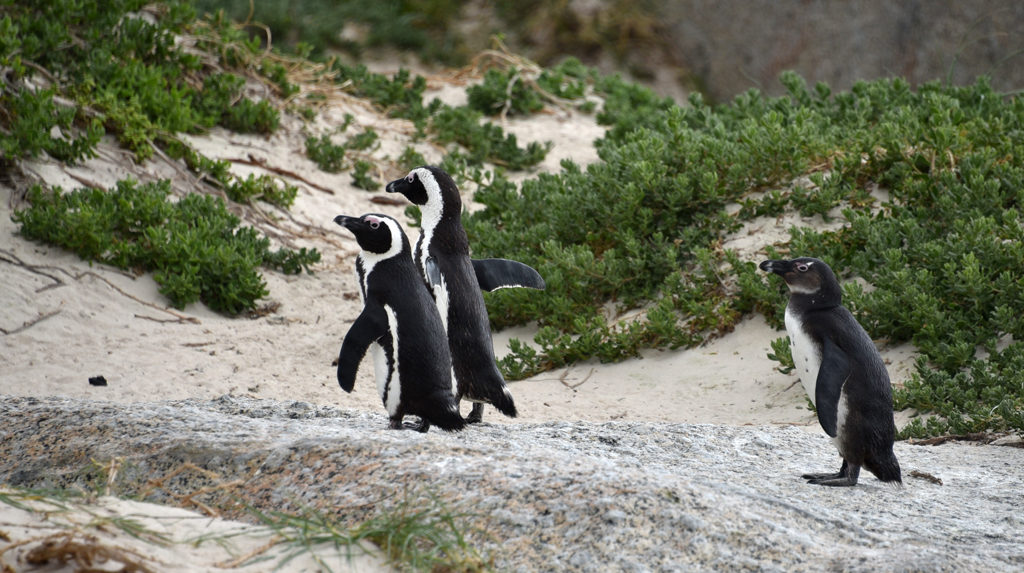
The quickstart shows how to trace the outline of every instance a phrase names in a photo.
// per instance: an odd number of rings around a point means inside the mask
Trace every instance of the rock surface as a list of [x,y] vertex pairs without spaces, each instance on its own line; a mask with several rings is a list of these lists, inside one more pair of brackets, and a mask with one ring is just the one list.
[[[794,427],[754,427],[632,422],[555,422],[517,425],[483,424],[457,434],[388,431],[384,414],[350,411],[306,403],[232,398],[124,404],[73,399],[0,397],[0,483],[23,487],[97,487],[97,482],[149,484],[146,500],[170,503],[192,500],[227,508],[239,496],[259,508],[295,511],[312,505],[356,521],[381,499],[410,490],[431,492],[455,509],[471,514],[470,542],[494,557],[497,570],[594,570],[600,568],[628,571],[696,570],[843,571],[1003,571],[1024,569],[1024,507],[1020,486],[1024,449],[956,443],[939,446],[896,445],[906,487],[886,486],[865,471],[858,487],[834,489],[804,484],[800,472],[837,469],[839,460],[826,435]],[[117,478],[105,477],[96,468],[117,458]],[[174,472],[188,462],[204,470]]]
[[955,84],[972,84],[979,75],[991,75],[996,90],[1015,91],[1024,79],[1024,68],[1020,64],[1024,3],[1001,0],[945,0],[894,2],[879,0],[830,0],[811,2],[750,2],[746,0],[684,0],[663,3],[659,15],[672,40],[669,49],[675,60],[687,63],[713,99],[725,101],[753,86],[775,95],[784,91],[777,78],[783,70],[795,70],[812,86],[819,81],[827,82],[834,93],[850,89],[856,81],[898,76],[915,85],[934,80],[950,81]]

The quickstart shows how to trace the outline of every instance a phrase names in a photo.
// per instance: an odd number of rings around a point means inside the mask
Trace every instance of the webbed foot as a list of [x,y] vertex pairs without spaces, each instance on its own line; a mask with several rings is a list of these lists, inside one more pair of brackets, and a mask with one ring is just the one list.
[[807,482],[811,484],[836,487],[846,487],[855,486],[858,479],[848,476],[842,477],[811,479]]
[[484,404],[477,402],[473,404],[471,411],[465,419],[467,423],[478,423],[482,422],[482,417],[484,409]]
[[403,422],[400,417],[397,419],[391,419],[389,425],[389,429],[396,430],[414,430],[425,434],[429,429],[431,425],[427,420],[423,419],[418,423],[410,422]]
[[837,473],[810,473],[801,475],[802,478],[808,480],[818,480],[837,479],[843,477],[845,477],[844,473],[841,472]]
[[853,486],[857,484],[860,468],[858,465],[849,465],[845,459],[838,473],[815,473],[803,474],[801,477],[808,480],[809,484],[839,487],[846,487]]

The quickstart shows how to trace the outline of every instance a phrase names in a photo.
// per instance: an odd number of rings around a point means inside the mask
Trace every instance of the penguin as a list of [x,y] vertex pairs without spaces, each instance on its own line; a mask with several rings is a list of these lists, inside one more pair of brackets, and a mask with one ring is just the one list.
[[[389,415],[391,429],[411,428],[426,433],[432,424],[446,431],[462,430],[465,424],[455,399],[450,352],[440,315],[413,262],[409,240],[395,219],[381,214],[367,214],[360,217],[338,216],[333,221],[352,232],[361,248],[356,264],[363,309],[344,338],[338,359],[337,378],[342,389],[350,393],[354,386],[357,370],[368,348],[372,348],[378,392]],[[420,417],[420,424],[403,426],[402,419],[406,414]]]
[[473,402],[472,410],[466,419],[470,424],[482,421],[484,403],[490,403],[506,416],[515,417],[517,413],[514,401],[496,364],[487,311],[481,290],[490,291],[502,288],[521,287],[543,290],[546,285],[538,272],[524,263],[503,259],[471,259],[467,235],[461,223],[462,203],[457,185],[446,172],[434,166],[423,166],[411,170],[406,177],[392,181],[386,187],[386,192],[402,194],[421,209],[421,232],[415,248],[414,259],[439,309],[447,334],[453,363],[458,399]]
[[862,466],[866,468],[882,481],[902,485],[900,465],[892,450],[896,431],[894,420],[891,385],[885,365],[872,340],[842,302],[842,290],[831,268],[820,259],[802,257],[791,260],[767,260],[760,263],[760,270],[781,276],[788,286],[790,294],[785,313],[785,324],[790,341],[793,360],[805,390],[816,409],[820,425],[833,440],[843,460],[838,473],[812,473],[801,476],[813,484],[829,486],[855,486]]

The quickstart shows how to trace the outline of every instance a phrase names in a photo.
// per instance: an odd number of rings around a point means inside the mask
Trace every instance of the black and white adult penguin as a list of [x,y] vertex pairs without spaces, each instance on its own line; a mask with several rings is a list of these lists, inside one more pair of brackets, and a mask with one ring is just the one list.
[[481,289],[488,291],[509,287],[546,288],[543,279],[534,269],[522,263],[505,259],[471,259],[467,236],[461,222],[462,204],[459,190],[450,176],[444,170],[431,166],[414,168],[406,177],[390,182],[385,191],[402,194],[421,209],[421,232],[415,250],[415,262],[432,293],[445,324],[453,363],[458,397],[474,403],[467,420],[471,423],[482,421],[483,403],[490,403],[506,416],[515,417],[517,413],[514,401],[496,364],[487,311]]
[[452,379],[451,358],[441,317],[412,260],[410,243],[396,220],[385,215],[367,214],[360,217],[338,216],[333,221],[353,232],[361,250],[355,263],[364,307],[346,335],[339,354],[337,375],[340,386],[348,393],[353,389],[358,368],[368,348],[372,348],[378,391],[389,415],[391,429],[403,429],[402,416],[415,415],[421,419],[420,425],[407,426],[425,433],[432,424],[446,431],[461,430],[466,423],[459,412]]
[[767,260],[760,264],[761,270],[782,276],[791,294],[785,312],[785,322],[794,363],[806,392],[815,405],[820,425],[833,440],[843,460],[839,473],[803,474],[810,483],[831,486],[856,486],[861,467],[865,467],[883,482],[902,483],[899,464],[893,452],[895,430],[890,379],[882,359],[872,340],[842,302],[841,286],[827,263],[814,258],[797,258],[792,260]]

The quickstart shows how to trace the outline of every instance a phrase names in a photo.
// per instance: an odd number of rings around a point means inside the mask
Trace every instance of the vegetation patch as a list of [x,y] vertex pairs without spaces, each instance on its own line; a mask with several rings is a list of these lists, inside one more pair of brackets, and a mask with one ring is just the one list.
[[269,240],[250,227],[241,227],[238,217],[230,213],[221,199],[204,194],[189,194],[175,202],[169,201],[170,185],[166,181],[144,184],[123,180],[110,190],[82,189],[67,193],[58,188],[45,190],[36,185],[29,192],[30,208],[15,213],[14,220],[21,225],[21,233],[28,238],[53,244],[74,252],[84,259],[138,272],[152,272],[161,292],[179,309],[192,302],[201,301],[214,310],[235,315],[254,307],[257,300],[267,294],[265,283],[257,270],[262,265],[295,275],[319,259],[319,255],[309,251],[271,251]]
[[[914,91],[901,79],[857,83],[851,91],[837,94],[820,84],[810,89],[794,73],[781,76],[789,95],[768,99],[753,90],[722,106],[709,106],[697,95],[683,108],[613,78],[600,78],[594,87],[607,101],[597,116],[610,130],[598,144],[601,162],[582,168],[567,161],[558,175],[540,175],[517,186],[497,173],[475,195],[487,208],[464,219],[477,255],[512,257],[536,266],[549,284],[543,298],[509,289],[486,295],[495,327],[537,321],[536,349],[515,341],[501,366],[513,378],[590,358],[608,361],[638,355],[640,349],[691,346],[730,329],[746,314],[757,310],[780,328],[785,290],[755,269],[756,261],[741,260],[719,246],[724,235],[750,218],[793,210],[805,215],[841,216],[846,224],[836,232],[794,227],[789,243],[769,246],[770,255],[810,255],[825,259],[844,278],[861,277],[875,288],[869,290],[847,280],[844,299],[874,338],[888,343],[913,342],[923,355],[916,374],[896,395],[896,405],[939,414],[914,420],[902,436],[1023,429],[1024,383],[1018,363],[1024,354],[1023,229],[1019,212],[1024,184],[1021,99],[994,93],[984,79],[963,88],[933,82]],[[889,191],[890,199],[880,205],[868,192],[876,186]],[[784,347],[773,344],[773,354],[784,358]],[[792,185],[803,176],[810,184]]]
[[504,50],[485,53],[505,64],[485,70],[481,84],[467,87],[468,107],[487,115],[528,115],[544,109],[546,105],[567,103],[578,104],[589,111],[590,107],[584,98],[588,91],[589,83],[598,75],[572,56],[551,69],[542,69],[522,58],[513,56]]
[[248,510],[258,521],[278,534],[279,543],[291,547],[281,562],[286,562],[296,555],[314,552],[316,547],[325,544],[358,548],[365,540],[380,547],[388,561],[402,571],[455,571],[480,572],[493,570],[493,557],[485,558],[466,540],[466,532],[470,529],[469,520],[480,517],[452,509],[444,500],[433,494],[407,491],[401,495],[374,503],[379,508],[365,520],[353,527],[347,527],[335,516],[319,510],[309,509],[295,513],[275,511],[263,511],[253,508]]
[[[278,129],[279,111],[268,99],[253,100],[245,95],[248,79],[287,94],[294,92],[279,64],[261,57],[260,45],[224,21],[198,22],[190,3],[175,1],[156,4],[135,0],[107,2],[6,3],[0,10],[0,54],[8,79],[0,88],[0,163],[10,168],[19,160],[44,154],[71,164],[91,157],[102,135],[111,134],[141,162],[157,154],[182,162],[205,184],[205,190],[244,205],[259,200],[287,209],[294,201],[298,188],[268,175],[233,176],[228,162],[212,160],[196,152],[176,134],[199,133],[217,125],[239,132],[265,134]],[[269,241],[229,212],[222,198],[194,193],[172,203],[167,182],[139,184],[124,179],[113,190],[83,189],[62,196],[62,190],[35,187],[26,195],[32,205],[14,216],[25,236],[67,248],[85,258],[140,272],[152,271],[163,292],[176,308],[201,300],[215,310],[234,315],[251,308],[268,292],[258,270],[262,266],[296,274],[320,259],[316,250],[269,250]]]

